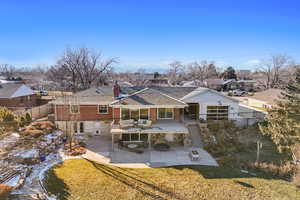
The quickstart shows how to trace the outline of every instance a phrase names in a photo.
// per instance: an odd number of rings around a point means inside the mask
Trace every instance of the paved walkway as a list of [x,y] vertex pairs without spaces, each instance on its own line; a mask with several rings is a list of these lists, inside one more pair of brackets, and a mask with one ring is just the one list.
[[198,147],[203,148],[203,145],[202,140],[200,134],[200,130],[198,126],[196,125],[189,125],[188,127],[192,140],[193,147]]

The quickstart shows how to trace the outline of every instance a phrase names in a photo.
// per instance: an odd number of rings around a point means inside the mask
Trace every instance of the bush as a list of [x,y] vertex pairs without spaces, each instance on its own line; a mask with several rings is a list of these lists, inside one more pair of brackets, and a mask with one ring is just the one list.
[[32,118],[30,114],[28,113],[26,113],[25,118],[26,122],[29,124],[32,120]]
[[295,173],[293,177],[293,182],[296,186],[300,188],[300,166],[298,166]]
[[14,188],[10,186],[5,184],[0,184],[0,199],[3,200],[8,199],[8,198],[10,194],[13,189]]
[[290,180],[296,178],[294,179],[298,178],[294,176],[298,170],[296,165],[290,162],[287,162],[283,164],[279,165],[277,165],[273,163],[267,163],[263,162],[259,163],[255,162],[248,162],[247,164],[246,162],[246,167],[251,170],[257,170],[273,176],[281,178]]

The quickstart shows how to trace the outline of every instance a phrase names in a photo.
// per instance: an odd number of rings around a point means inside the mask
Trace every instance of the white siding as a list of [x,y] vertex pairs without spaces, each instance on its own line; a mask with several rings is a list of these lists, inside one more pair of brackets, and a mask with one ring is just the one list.
[[238,118],[238,114],[239,106],[238,102],[235,101],[222,95],[223,94],[218,95],[217,93],[209,91],[205,91],[207,92],[200,93],[184,100],[184,102],[189,103],[199,103],[199,114],[200,118],[204,119],[205,121],[207,112],[207,106],[216,106],[218,105],[229,106],[229,119],[234,119]]

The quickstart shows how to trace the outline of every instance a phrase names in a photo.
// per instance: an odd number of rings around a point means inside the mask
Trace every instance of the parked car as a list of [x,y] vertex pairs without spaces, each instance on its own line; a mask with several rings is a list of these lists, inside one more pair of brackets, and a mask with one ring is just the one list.
[[41,96],[48,96],[48,92],[44,90],[40,90],[39,92]]
[[242,96],[246,94],[246,91],[238,89],[234,90],[232,92],[233,97],[234,96]]

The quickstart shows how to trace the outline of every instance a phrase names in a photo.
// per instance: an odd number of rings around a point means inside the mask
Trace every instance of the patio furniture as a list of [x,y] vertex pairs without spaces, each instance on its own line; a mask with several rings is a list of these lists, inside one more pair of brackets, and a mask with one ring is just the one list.
[[196,150],[191,150],[189,153],[189,155],[192,161],[196,161],[200,159],[200,155],[198,151]]
[[128,144],[127,147],[131,149],[137,148],[138,146],[138,144],[137,144],[131,143],[133,144]]
[[170,150],[170,146],[166,143],[158,143],[154,145],[154,149],[158,151],[169,151]]
[[127,128],[134,127],[134,120],[132,119],[128,120],[120,120],[120,122],[119,123],[121,128]]
[[145,120],[142,119],[138,120],[138,125],[137,123],[138,127],[143,128],[150,128],[152,124],[152,121],[150,120]]

